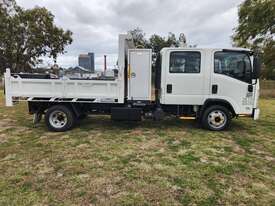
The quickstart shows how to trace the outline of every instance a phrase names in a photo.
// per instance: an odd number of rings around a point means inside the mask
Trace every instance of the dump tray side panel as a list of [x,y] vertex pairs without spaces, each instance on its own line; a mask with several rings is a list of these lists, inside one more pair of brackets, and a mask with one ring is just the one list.
[[123,103],[122,98],[118,95],[120,94],[119,89],[119,79],[111,80],[82,80],[60,79],[42,79],[22,78],[19,76],[11,76],[9,72],[5,74],[6,96],[6,106],[12,106],[12,99],[21,100],[36,101],[36,99],[47,98],[51,101],[58,101],[66,99],[67,100],[79,102],[83,99],[83,102],[88,102],[87,99],[91,102],[98,103]]

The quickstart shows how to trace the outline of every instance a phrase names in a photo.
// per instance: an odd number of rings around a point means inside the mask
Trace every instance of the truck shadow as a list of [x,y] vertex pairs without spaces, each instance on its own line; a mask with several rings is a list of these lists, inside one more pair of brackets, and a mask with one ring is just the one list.
[[194,121],[183,121],[176,118],[167,118],[164,120],[159,121],[149,120],[151,119],[140,121],[141,122],[131,121],[114,121],[109,118],[111,117],[105,116],[100,116],[94,117],[90,116],[84,120],[79,121],[76,126],[76,128],[91,129],[97,128],[98,129],[102,128],[103,129],[115,129],[126,130],[138,128],[153,129],[164,129],[173,127],[174,128],[181,128],[185,126],[189,128],[198,128],[198,124]]
[[[106,130],[130,130],[139,128],[140,129],[150,129],[165,130],[170,129],[179,130],[186,129],[203,130],[200,125],[196,120],[181,120],[176,117],[170,117],[160,121],[155,121],[150,119],[139,122],[119,121],[115,121],[111,120],[109,116],[96,116],[98,117],[89,116],[89,117],[85,119],[78,122],[75,128],[79,128],[85,130],[99,129]],[[249,129],[244,125],[239,123],[233,120],[229,130],[239,131]]]

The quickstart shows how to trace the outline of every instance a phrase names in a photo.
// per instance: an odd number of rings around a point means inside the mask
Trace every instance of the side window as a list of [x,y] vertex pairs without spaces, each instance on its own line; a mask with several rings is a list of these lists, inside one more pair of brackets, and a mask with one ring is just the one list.
[[171,52],[170,57],[169,73],[200,73],[201,63],[201,56],[200,52],[190,52],[186,51],[182,52],[181,51],[177,52]]
[[250,59],[248,55],[244,53],[236,52],[216,52],[214,56],[214,72],[220,74],[226,75],[236,79],[250,83],[251,81],[251,73],[252,71]]

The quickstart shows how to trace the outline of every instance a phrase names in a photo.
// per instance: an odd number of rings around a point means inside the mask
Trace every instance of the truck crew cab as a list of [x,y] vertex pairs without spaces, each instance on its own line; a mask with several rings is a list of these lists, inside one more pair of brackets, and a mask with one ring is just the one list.
[[228,49],[204,49],[183,47],[179,48],[164,48],[158,56],[156,63],[155,78],[152,82],[152,49],[135,49],[131,35],[121,34],[119,38],[118,67],[118,74],[112,78],[86,79],[71,79],[64,77],[52,79],[48,77],[38,77],[34,75],[18,74],[11,74],[8,68],[5,74],[5,84],[6,106],[12,106],[14,101],[28,101],[30,114],[35,114],[35,121],[41,120],[41,115],[45,115],[45,122],[50,131],[65,131],[71,129],[76,121],[87,114],[110,114],[113,120],[139,121],[144,117],[151,117],[158,121],[166,115],[175,115],[181,118],[197,119],[204,128],[215,131],[221,131],[228,127],[232,118],[244,116],[251,117],[256,121],[259,117],[258,101],[259,97],[259,81],[260,65],[258,56],[249,50],[240,48]]

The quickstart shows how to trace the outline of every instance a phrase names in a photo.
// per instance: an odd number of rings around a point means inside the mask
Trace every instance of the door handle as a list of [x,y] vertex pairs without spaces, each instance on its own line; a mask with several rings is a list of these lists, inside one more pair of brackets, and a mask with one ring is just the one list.
[[167,84],[167,93],[171,94],[172,92],[172,84]]
[[218,85],[212,85],[212,94],[217,94],[218,92]]
[[253,85],[248,85],[248,92],[253,92]]

